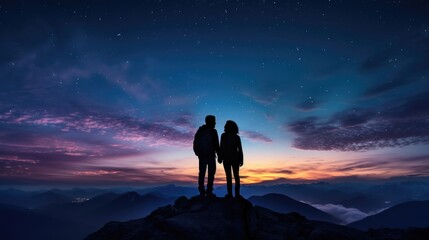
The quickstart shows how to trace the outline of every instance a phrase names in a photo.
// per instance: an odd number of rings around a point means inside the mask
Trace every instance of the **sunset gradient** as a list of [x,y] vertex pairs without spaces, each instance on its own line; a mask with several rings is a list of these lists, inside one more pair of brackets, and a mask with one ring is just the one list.
[[[299,182],[347,179],[386,179],[405,176],[412,177],[429,176],[429,31],[429,5],[423,2],[361,1],[207,1],[127,1],[112,5],[101,1],[41,3],[33,1],[11,1],[1,5],[0,21],[2,37],[0,67],[0,178],[2,186],[145,186],[169,184],[197,185],[198,160],[191,148],[195,132],[209,113],[216,116],[218,133],[222,134],[225,121],[232,119],[238,124],[243,143],[244,165],[240,171],[243,184]],[[218,163],[215,186],[225,184],[224,169]]]

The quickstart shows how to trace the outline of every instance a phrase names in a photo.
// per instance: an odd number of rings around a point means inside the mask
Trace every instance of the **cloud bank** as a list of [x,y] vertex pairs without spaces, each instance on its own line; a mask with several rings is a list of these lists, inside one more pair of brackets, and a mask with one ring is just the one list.
[[429,91],[424,92],[410,97],[403,100],[402,103],[389,102],[381,107],[367,108],[351,108],[334,114],[326,120],[316,117],[309,117],[297,120],[286,125],[286,129],[296,135],[293,143],[293,147],[308,150],[326,150],[349,151],[363,151],[388,147],[398,147],[416,144],[429,144],[429,108],[426,106],[429,101]]
[[314,204],[311,206],[313,206],[336,217],[340,219],[340,221],[341,219],[343,224],[348,224],[352,222],[360,220],[368,216],[370,216],[369,215],[357,209],[353,208],[347,208],[341,205],[331,204]]

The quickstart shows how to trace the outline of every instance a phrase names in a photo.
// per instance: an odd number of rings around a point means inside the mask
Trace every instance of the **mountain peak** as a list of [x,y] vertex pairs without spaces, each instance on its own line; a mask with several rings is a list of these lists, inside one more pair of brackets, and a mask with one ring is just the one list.
[[247,200],[243,199],[211,198],[205,198],[193,197],[189,199],[185,197],[179,197],[174,204],[156,209],[147,217],[126,222],[110,222],[96,232],[87,237],[87,240],[116,239],[127,239],[131,240],[144,239],[277,239],[295,239],[299,238],[306,239],[318,239],[323,236],[329,237],[326,239],[366,239],[365,234],[357,230],[332,224],[308,220],[304,217],[296,213],[282,214],[260,207],[254,206]]
[[271,193],[261,196],[253,196],[248,199],[254,204],[265,207],[269,209],[277,212],[284,213],[297,212],[309,219],[314,220],[325,221],[333,223],[340,223],[340,220],[335,217],[312,206],[308,204],[301,202],[282,194],[276,193]]
[[349,224],[349,226],[362,230],[365,230],[373,228],[400,228],[419,227],[424,228],[429,226],[429,200],[424,201],[412,201],[406,202],[396,205],[381,212],[367,217],[361,220]]
[[135,191],[131,191],[127,192],[121,195],[123,196],[126,197],[124,196],[129,197],[137,197],[141,196],[140,194]]

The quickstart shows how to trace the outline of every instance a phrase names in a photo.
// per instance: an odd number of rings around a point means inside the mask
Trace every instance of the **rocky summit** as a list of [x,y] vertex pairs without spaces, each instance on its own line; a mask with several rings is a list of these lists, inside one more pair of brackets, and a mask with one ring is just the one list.
[[190,199],[179,197],[174,204],[159,208],[146,217],[141,219],[124,222],[110,222],[96,232],[88,236],[86,240],[119,239],[127,240],[148,239],[270,239],[334,239],[361,240],[370,239],[366,233],[350,228],[320,221],[310,221],[297,213],[281,214],[261,207],[255,206],[245,199],[211,198],[202,198],[194,197]]

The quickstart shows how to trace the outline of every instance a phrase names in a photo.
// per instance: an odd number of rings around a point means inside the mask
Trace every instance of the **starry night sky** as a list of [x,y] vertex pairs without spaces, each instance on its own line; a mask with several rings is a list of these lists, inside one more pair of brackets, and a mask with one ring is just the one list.
[[[237,122],[243,142],[245,162],[241,171],[244,183],[275,183],[302,180],[388,178],[402,176],[429,176],[429,1],[346,1],[334,0],[312,1],[158,1],[9,1],[0,3],[0,80],[0,177],[2,185],[124,185],[143,186],[169,183],[196,184],[197,160],[191,149],[195,130],[203,124],[205,115],[212,114],[217,117],[217,130],[221,135],[226,120],[231,119]],[[218,164],[217,183],[224,183],[223,169]]]

